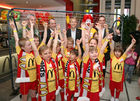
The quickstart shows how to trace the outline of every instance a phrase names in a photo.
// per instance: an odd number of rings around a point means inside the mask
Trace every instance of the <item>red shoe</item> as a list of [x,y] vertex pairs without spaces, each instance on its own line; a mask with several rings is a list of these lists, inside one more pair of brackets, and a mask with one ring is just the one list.
[[137,95],[136,100],[140,100],[140,96],[138,96]]

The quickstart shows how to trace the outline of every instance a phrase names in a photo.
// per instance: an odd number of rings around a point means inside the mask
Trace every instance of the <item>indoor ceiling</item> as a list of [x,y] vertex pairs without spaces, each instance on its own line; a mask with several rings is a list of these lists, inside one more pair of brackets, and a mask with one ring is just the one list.
[[44,8],[57,6],[61,6],[65,5],[65,4],[64,0],[0,0],[0,6],[6,6],[14,8]]

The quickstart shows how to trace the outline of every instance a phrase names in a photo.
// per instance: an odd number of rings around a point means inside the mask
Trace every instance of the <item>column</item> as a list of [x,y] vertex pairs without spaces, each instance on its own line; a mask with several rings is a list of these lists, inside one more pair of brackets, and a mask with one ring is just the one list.
[[130,15],[134,15],[135,13],[136,0],[131,0],[131,6],[130,11]]
[[99,13],[103,12],[102,11],[102,0],[100,0],[100,12]]
[[[114,13],[115,5],[115,0],[111,0],[111,13]],[[109,16],[111,17],[111,18],[110,24],[111,26],[114,21],[114,15]]]
[[105,10],[106,0],[100,0],[100,13],[105,13]]
[[125,0],[121,0],[121,15],[124,14],[125,2]]

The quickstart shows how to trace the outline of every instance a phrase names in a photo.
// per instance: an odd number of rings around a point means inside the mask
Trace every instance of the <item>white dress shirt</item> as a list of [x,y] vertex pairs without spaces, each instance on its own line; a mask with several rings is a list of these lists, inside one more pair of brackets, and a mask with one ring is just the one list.
[[73,45],[75,49],[75,47],[76,41],[75,43],[76,37],[76,28],[73,32],[73,30],[71,30],[71,37],[72,37],[74,41],[74,45]]

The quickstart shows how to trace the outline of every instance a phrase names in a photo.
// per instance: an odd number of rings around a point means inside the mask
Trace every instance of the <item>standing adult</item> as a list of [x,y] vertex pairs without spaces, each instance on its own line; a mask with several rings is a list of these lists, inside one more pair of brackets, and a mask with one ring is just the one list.
[[39,33],[38,26],[36,22],[36,18],[33,14],[29,14],[28,16],[27,14],[27,26],[23,26],[23,32],[24,30],[25,32],[24,27],[26,27],[26,29],[31,30],[32,29],[30,24],[32,23],[34,26],[33,27],[34,35],[36,35],[40,38],[39,39],[41,38]]
[[[46,45],[47,44],[51,36],[51,33],[55,31],[56,27],[56,20],[53,18],[51,18],[48,22],[47,37],[46,41]],[[44,33],[43,31],[41,39],[43,39],[43,35]]]
[[139,24],[138,28],[139,29],[134,32],[130,33],[136,40],[136,51],[140,57],[140,26]]
[[74,41],[74,46],[73,44],[74,48],[76,44],[76,40],[79,39],[80,40],[82,36],[81,31],[81,29],[78,29],[77,26],[77,21],[76,17],[72,17],[70,20],[70,22],[71,28],[67,30],[67,35],[66,33],[67,37],[72,37]]

